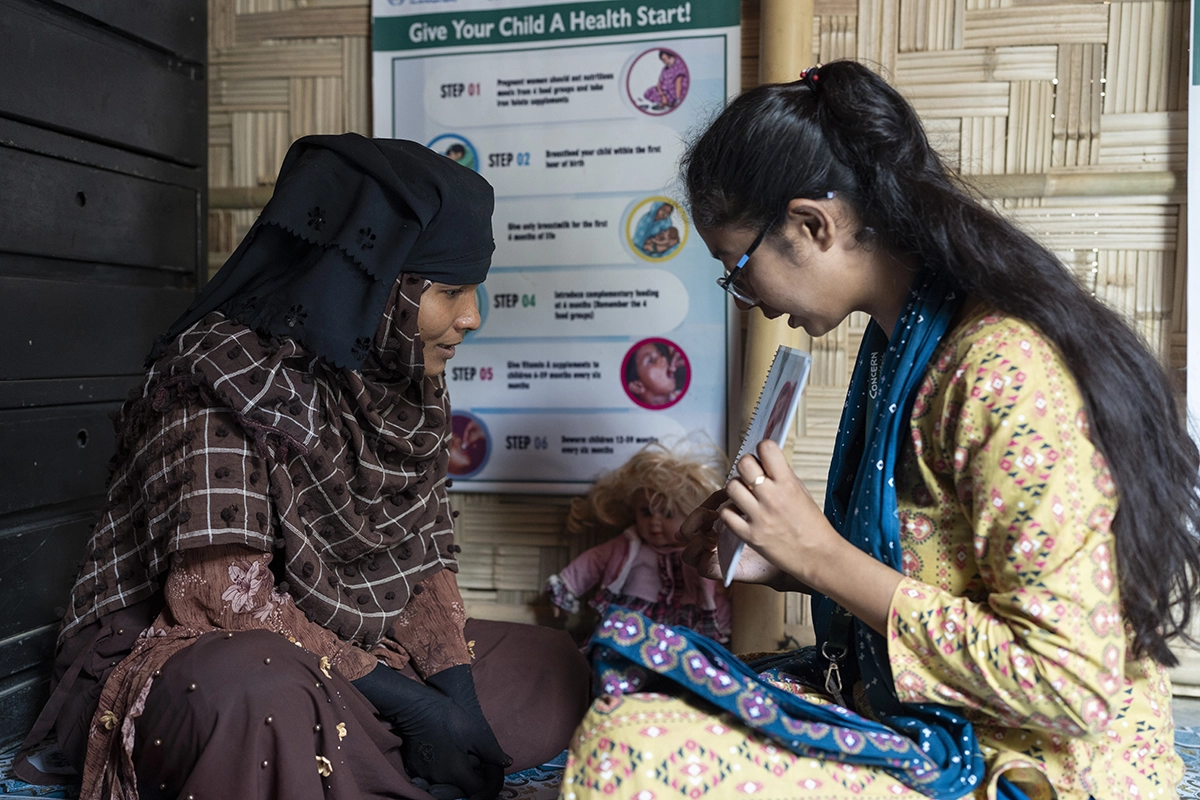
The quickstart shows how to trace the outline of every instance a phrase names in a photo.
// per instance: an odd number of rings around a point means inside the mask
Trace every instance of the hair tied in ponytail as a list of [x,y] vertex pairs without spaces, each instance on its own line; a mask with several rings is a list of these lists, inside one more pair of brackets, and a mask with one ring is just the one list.
[[799,76],[799,80],[803,82],[815,93],[818,87],[818,83],[820,76],[819,71],[824,64],[818,64],[802,71]]

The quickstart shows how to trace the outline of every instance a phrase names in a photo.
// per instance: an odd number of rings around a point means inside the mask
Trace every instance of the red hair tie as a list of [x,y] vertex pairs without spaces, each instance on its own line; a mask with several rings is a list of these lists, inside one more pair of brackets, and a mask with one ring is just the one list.
[[812,84],[819,80],[819,75],[818,71],[823,65],[819,63],[816,65],[804,70],[800,73],[799,78],[802,81],[807,81]]

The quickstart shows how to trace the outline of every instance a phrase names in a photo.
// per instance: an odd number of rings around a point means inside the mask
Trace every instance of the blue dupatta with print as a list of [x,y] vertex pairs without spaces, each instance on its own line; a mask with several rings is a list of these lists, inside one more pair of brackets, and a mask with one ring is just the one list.
[[[638,613],[613,607],[593,635],[591,654],[600,690],[610,694],[644,690],[655,678],[666,678],[733,715],[798,755],[879,768],[926,796],[948,800],[972,793],[984,780],[985,768],[971,724],[958,712],[937,704],[901,704],[896,696],[884,636],[849,617],[851,650],[877,723],[839,706],[815,705],[764,680],[802,676],[801,683],[819,687],[819,649],[809,647],[758,665],[762,672],[740,661],[722,646],[687,629],[653,623]],[[907,434],[912,405],[929,363],[961,304],[962,295],[931,270],[923,270],[916,278],[890,341],[873,321],[869,324],[858,356],[838,432],[829,478],[825,515],[847,540],[896,570],[901,571],[900,529],[894,471]],[[817,642],[828,642],[837,606],[823,595],[812,596]],[[1005,800],[1021,800],[1023,794],[1001,777],[998,795]]]

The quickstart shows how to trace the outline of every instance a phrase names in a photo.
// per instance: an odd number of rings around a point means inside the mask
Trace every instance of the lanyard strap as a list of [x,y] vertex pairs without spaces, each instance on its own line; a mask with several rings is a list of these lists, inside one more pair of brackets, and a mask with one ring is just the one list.
[[852,615],[840,605],[835,604],[832,613],[829,638],[821,647],[821,655],[826,659],[827,663],[824,679],[825,688],[840,707],[849,708],[842,693],[843,685],[840,669],[840,665],[850,651],[849,639],[853,621]]
[[[840,670],[840,665],[850,652],[850,638],[854,620],[853,616],[839,604],[834,604],[832,611],[828,638],[821,648],[821,654],[827,661],[824,684],[827,691],[840,706],[848,707],[842,692],[844,687]],[[867,429],[874,424],[882,391],[881,382],[883,364],[885,353],[883,348],[877,347],[872,349],[869,356],[869,370],[867,374],[867,400],[865,422]]]

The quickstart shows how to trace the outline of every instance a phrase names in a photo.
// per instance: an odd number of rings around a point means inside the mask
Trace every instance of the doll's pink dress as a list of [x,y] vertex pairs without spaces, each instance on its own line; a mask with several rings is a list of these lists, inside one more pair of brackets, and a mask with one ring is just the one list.
[[601,612],[610,604],[640,612],[652,620],[666,624],[684,626],[723,643],[728,641],[731,624],[730,602],[722,587],[715,581],[703,577],[691,566],[683,563],[679,548],[659,548],[643,542],[632,527],[610,541],[585,551],[558,574],[549,577],[547,587],[553,604],[570,612],[579,612],[581,597],[599,583],[600,589],[588,603]]

